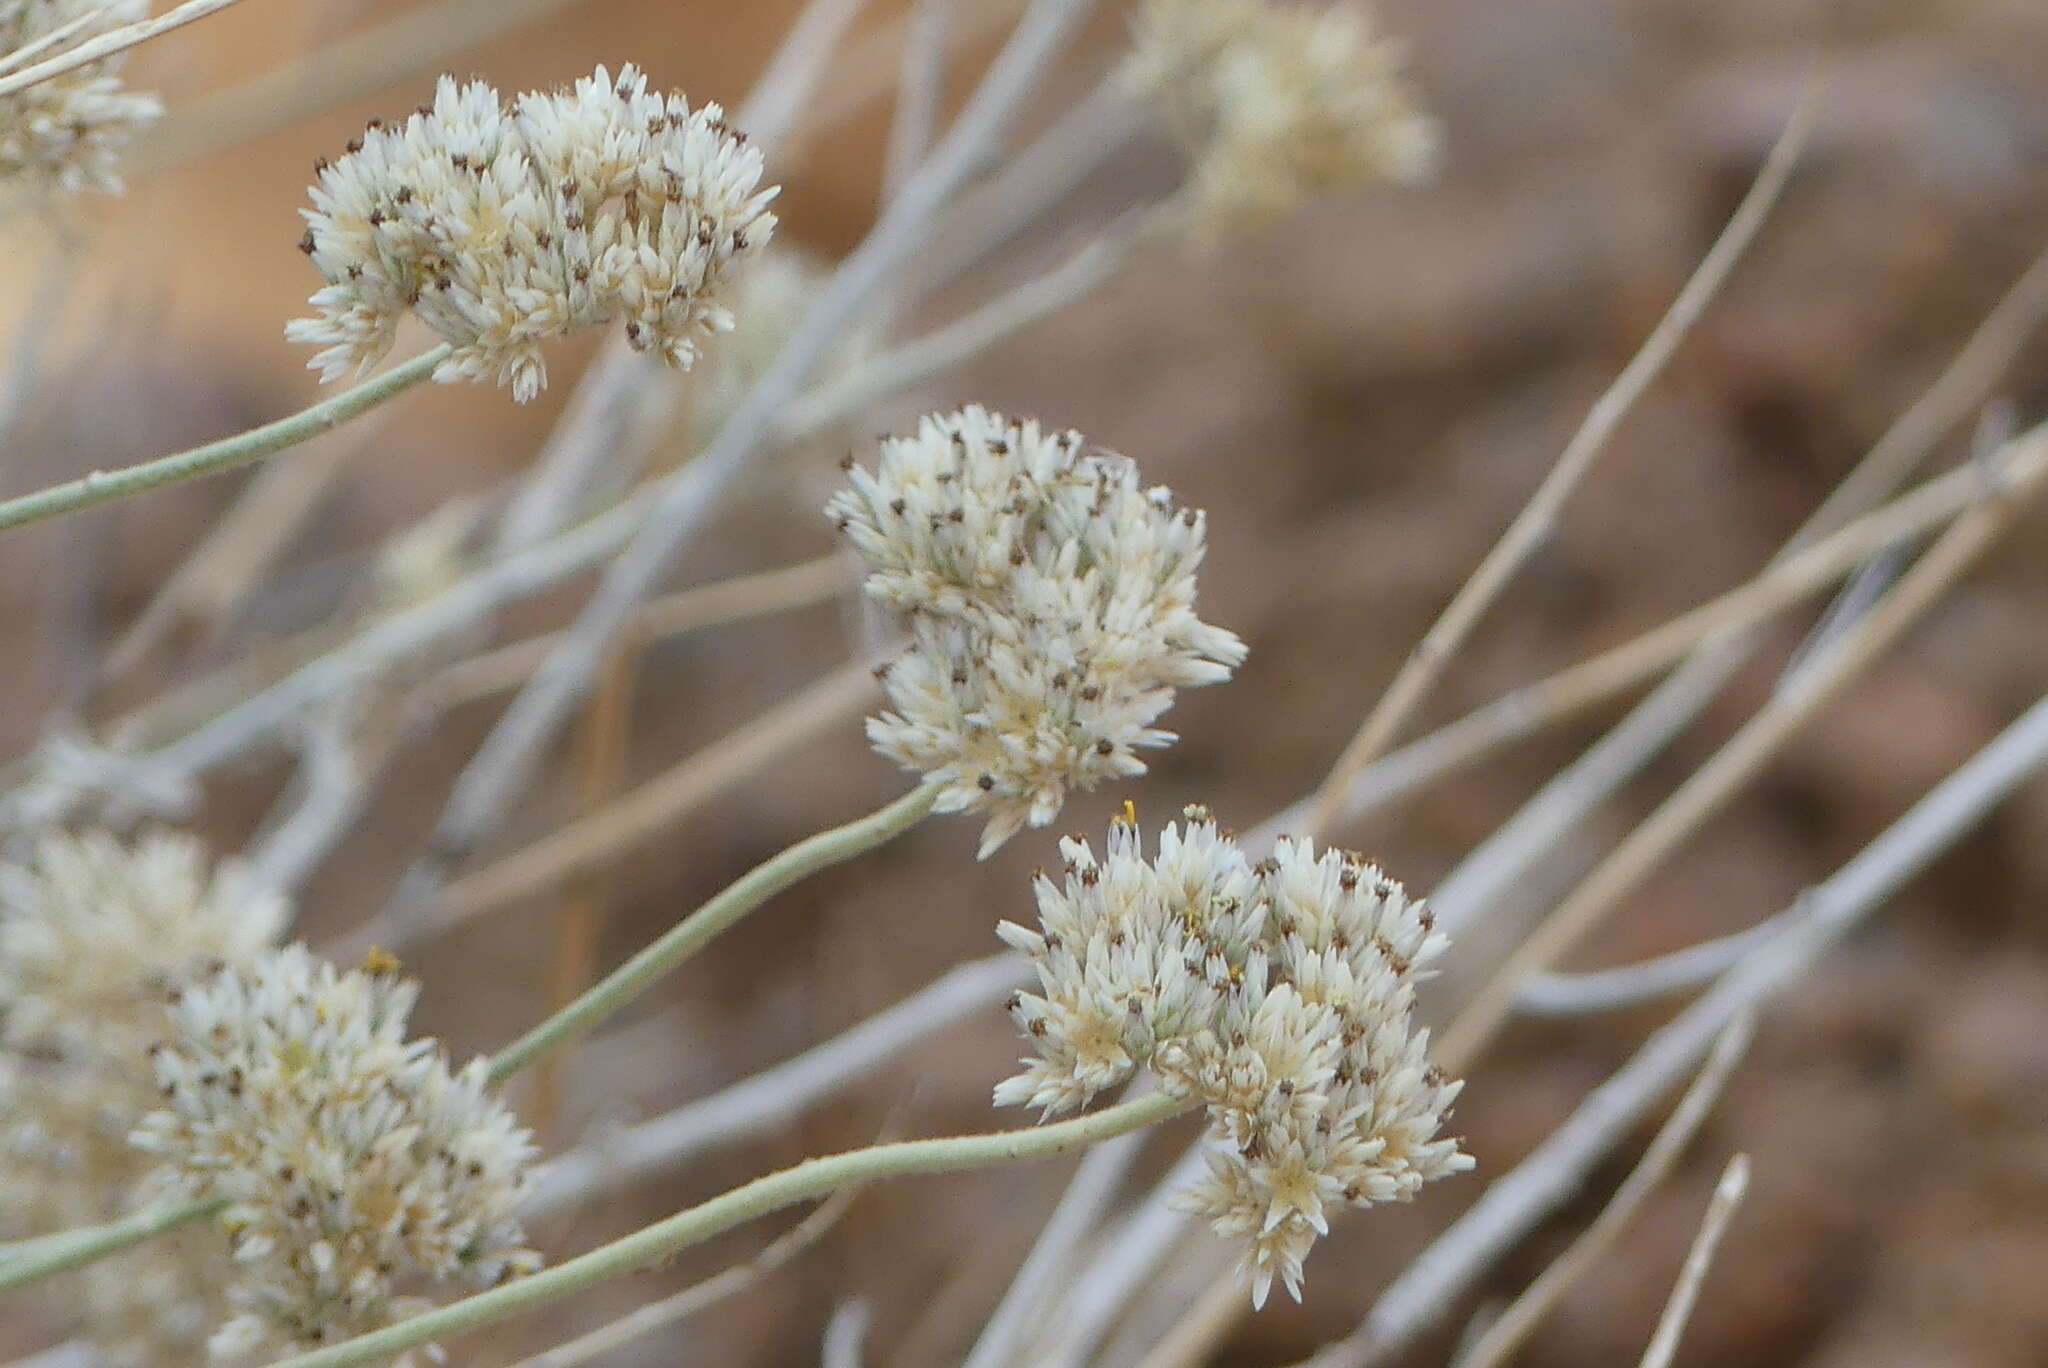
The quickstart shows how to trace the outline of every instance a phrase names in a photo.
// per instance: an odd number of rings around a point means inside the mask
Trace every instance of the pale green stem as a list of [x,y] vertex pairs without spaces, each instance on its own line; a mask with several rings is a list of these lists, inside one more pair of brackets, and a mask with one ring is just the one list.
[[604,1281],[648,1267],[682,1249],[761,1216],[850,1186],[887,1178],[964,1171],[1052,1157],[1165,1120],[1191,1104],[1157,1093],[1083,1117],[1033,1129],[895,1143],[814,1159],[761,1178],[554,1267],[366,1335],[282,1361],[273,1368],[337,1368],[380,1361],[430,1341],[441,1341],[550,1304]]
[[108,1224],[69,1230],[0,1246],[0,1293],[91,1262],[189,1222],[215,1215],[228,1204],[223,1197],[156,1206]]
[[500,1083],[548,1050],[585,1031],[625,1005],[771,897],[812,874],[874,848],[907,831],[930,813],[944,782],[930,780],[901,799],[865,817],[805,839],[751,870],[600,982],[491,1058],[490,1079]]
[[180,483],[245,465],[311,439],[428,378],[453,349],[445,343],[373,379],[287,417],[219,441],[115,471],[95,471],[81,478],[0,503],[0,531],[89,508],[170,484]]

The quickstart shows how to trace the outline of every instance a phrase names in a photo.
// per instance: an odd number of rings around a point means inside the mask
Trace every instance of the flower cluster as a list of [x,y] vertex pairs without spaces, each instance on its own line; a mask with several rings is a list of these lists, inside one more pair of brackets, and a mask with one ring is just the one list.
[[1255,1303],[1262,1303],[1276,1275],[1298,1299],[1303,1261],[1334,1207],[1410,1199],[1423,1183],[1473,1166],[1456,1138],[1439,1135],[1460,1087],[1427,1062],[1427,1033],[1412,1026],[1414,984],[1446,945],[1427,910],[1384,873],[1355,855],[1283,838],[1269,858],[1254,865],[1204,809],[1190,808],[1184,828],[1168,824],[1150,861],[1134,822],[1114,822],[1102,860],[1080,839],[1063,840],[1064,880],[1038,876],[1039,931],[1004,922],[998,934],[1035,962],[1042,990],[1013,997],[1012,1015],[1039,1050],[1020,1074],[996,1087],[997,1103],[1038,1105],[1049,1115],[1072,1110],[1148,1067],[1168,1094],[1206,1107],[1214,1147],[1208,1176],[1180,1200],[1226,1237],[1244,1241]]
[[[120,192],[119,155],[132,136],[161,116],[162,107],[155,95],[125,91],[119,72],[126,54],[114,54],[0,97],[0,181],[28,180],[43,188],[69,193],[90,189],[112,193]],[[9,65],[14,69],[54,57],[109,29],[147,18],[150,0],[0,0],[0,54],[19,55]]]
[[529,1180],[529,1136],[489,1091],[481,1059],[455,1073],[431,1040],[406,1040],[405,1027],[417,990],[382,963],[346,973],[294,946],[266,954],[246,970],[227,969],[183,993],[173,1009],[173,1035],[150,1054],[165,1105],[142,1121],[133,1142],[165,1161],[187,1196],[225,1198],[239,1277],[228,1293],[237,1315],[212,1338],[215,1356],[229,1359],[302,1350],[375,1330],[419,1309],[420,1299],[402,1294],[405,1280],[458,1280],[483,1288],[538,1266],[538,1256],[525,1247],[516,1211]]
[[615,81],[603,66],[565,92],[521,94],[508,107],[490,85],[441,77],[434,100],[396,127],[374,122],[337,162],[320,162],[302,247],[328,284],[311,298],[320,316],[289,323],[287,338],[324,347],[310,363],[326,381],[365,368],[389,350],[398,320],[409,310],[455,349],[434,375],[440,381],[493,377],[523,403],[546,385],[541,341],[624,319],[628,342],[682,369],[693,364],[701,337],[734,324],[723,298],[736,271],[767,244],[777,221],[766,207],[776,190],[760,190],[763,156],[709,104],[692,111],[682,97],[649,92],[641,72],[624,66]]
[[1193,159],[1190,192],[1200,220],[1213,229],[1271,221],[1314,196],[1392,180],[1417,181],[1432,168],[1439,138],[1435,122],[1417,111],[1400,73],[1399,46],[1374,36],[1362,15],[1348,9],[1276,6],[1265,0],[1147,0],[1140,15],[1125,77],[1154,99]]
[[880,753],[945,784],[937,809],[988,813],[981,851],[984,857],[1024,825],[1045,826],[1061,808],[1067,791],[1145,772],[1136,751],[1176,739],[1154,725],[1182,688],[1225,681],[1246,653],[1241,640],[1195,615],[1196,573],[1204,552],[1205,524],[1200,512],[1178,508],[1165,487],[1143,488],[1133,463],[1118,454],[1087,449],[1078,433],[1044,431],[1035,420],[1014,420],[973,407],[923,420],[914,436],[884,440],[874,473],[849,463],[849,483],[826,507],[869,565],[866,592],[907,615],[912,644],[882,672],[890,710],[869,721],[868,734]]
[[[167,994],[214,963],[246,963],[280,933],[286,909],[280,900],[254,891],[232,865],[209,875],[203,850],[192,837],[161,831],[126,846],[105,834],[45,837],[31,864],[0,866],[0,1152],[8,1180],[0,1185],[0,1227],[10,1239],[107,1221],[156,1198],[152,1161],[128,1145],[128,1133],[158,1101],[144,1051],[168,1029]],[[230,1270],[226,1258],[197,1229],[184,1230],[86,1269],[65,1296],[101,1358],[112,1365],[189,1365],[220,1315]]]

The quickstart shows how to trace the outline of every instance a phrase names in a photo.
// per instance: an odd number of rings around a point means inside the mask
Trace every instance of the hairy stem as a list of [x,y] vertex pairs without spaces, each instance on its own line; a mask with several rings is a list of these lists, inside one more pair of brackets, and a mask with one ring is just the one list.
[[884,844],[928,816],[943,784],[931,780],[900,799],[866,817],[805,839],[750,871],[585,993],[532,1029],[493,1058],[490,1073],[493,1082],[502,1082],[549,1050],[587,1030],[642,994],[646,989],[774,895],[818,871]]
[[642,1269],[683,1249],[758,1217],[857,1184],[888,1178],[974,1170],[1052,1157],[1162,1121],[1188,1105],[1157,1093],[1072,1120],[1031,1129],[893,1143],[810,1160],[754,1181],[547,1270],[357,1338],[285,1360],[275,1368],[336,1368],[381,1361],[403,1350],[477,1329],[555,1302],[610,1279]]
[[0,503],[0,531],[78,511],[158,488],[234,469],[310,440],[426,379],[453,348],[445,343],[367,382],[285,418],[218,441],[116,471],[96,471],[75,480]]

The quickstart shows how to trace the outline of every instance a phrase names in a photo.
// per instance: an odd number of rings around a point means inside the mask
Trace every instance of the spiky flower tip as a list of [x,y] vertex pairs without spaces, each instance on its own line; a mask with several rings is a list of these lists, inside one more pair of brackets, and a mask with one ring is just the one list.
[[[162,105],[155,95],[125,90],[120,73],[126,55],[119,52],[0,97],[0,181],[26,181],[42,189],[70,193],[88,189],[117,194],[122,188],[118,160],[133,136],[161,116]],[[147,17],[150,0],[0,0],[0,56],[20,54],[7,65],[9,71],[56,57],[103,32]]]
[[1418,111],[1401,73],[1400,45],[1374,35],[1364,15],[1350,8],[1276,5],[1264,0],[1145,0],[1124,74],[1128,84],[1152,97],[1192,160],[1189,193],[1200,229],[1211,234],[1273,221],[1315,196],[1352,190],[1387,181],[1414,182],[1434,168],[1440,137],[1436,122]]
[[[233,865],[211,871],[200,842],[182,832],[158,831],[126,844],[103,832],[43,837],[28,863],[0,866],[0,1166],[0,1237],[19,1238],[112,1220],[154,1199],[153,1162],[127,1144],[128,1133],[159,1100],[144,1051],[168,1029],[168,993],[219,963],[246,963],[279,933],[286,909],[279,899],[253,890]],[[179,1231],[103,1262],[50,1289],[104,1362],[124,1368],[191,1364],[220,1315],[229,1264],[201,1230]]]
[[1179,1200],[1227,1238],[1243,1242],[1254,1303],[1262,1305],[1276,1276],[1298,1300],[1304,1259],[1335,1207],[1411,1199],[1425,1182],[1472,1167],[1457,1138],[1440,1134],[1461,1086],[1427,1062],[1428,1033],[1413,1026],[1414,985],[1447,945],[1426,908],[1376,867],[1351,854],[1283,838],[1268,859],[1253,864],[1204,809],[1189,808],[1184,826],[1167,825],[1150,860],[1134,823],[1113,823],[1102,859],[1080,838],[1062,841],[1063,877],[1037,876],[1038,930],[1003,922],[998,934],[1036,964],[1041,990],[1014,996],[1011,1013],[1038,1051],[1021,1073],[995,1088],[996,1103],[1034,1105],[1051,1115],[1073,1110],[1148,1068],[1169,1094],[1204,1106],[1209,1120],[1211,1173]]
[[406,1022],[418,989],[382,964],[344,973],[296,945],[266,954],[245,971],[227,969],[183,994],[173,1009],[173,1035],[151,1053],[165,1106],[145,1118],[132,1139],[161,1159],[186,1195],[223,1199],[240,1275],[228,1294],[236,1315],[211,1340],[216,1358],[235,1359],[300,1351],[375,1330],[424,1306],[400,1288],[418,1282],[458,1282],[482,1288],[538,1267],[539,1257],[524,1245],[517,1211],[529,1184],[532,1150],[527,1133],[489,1091],[481,1059],[456,1072],[431,1040],[407,1040]]
[[1180,689],[1225,681],[1247,652],[1235,634],[1200,621],[1195,608],[1197,571],[1206,547],[1203,514],[1176,506],[1169,489],[1141,486],[1134,462],[1114,453],[1089,448],[1075,431],[1054,432],[972,406],[951,414],[927,416],[913,436],[884,440],[875,472],[848,463],[848,484],[826,508],[868,562],[866,593],[907,616],[910,648],[882,672],[889,710],[868,721],[869,739],[886,758],[945,783],[937,809],[988,814],[980,852],[985,857],[1026,824],[1043,827],[1057,815],[1069,790],[1144,773],[1138,751],[1170,744],[1176,736],[1155,726]]
[[309,364],[327,381],[364,369],[390,349],[398,319],[410,311],[456,350],[434,373],[438,381],[493,378],[524,403],[546,385],[542,341],[623,321],[628,342],[682,370],[694,363],[702,336],[734,326],[726,301],[735,273],[767,245],[777,221],[766,207],[777,191],[759,189],[764,159],[711,103],[692,110],[682,96],[648,92],[644,75],[628,64],[615,80],[602,65],[567,91],[521,94],[507,105],[488,83],[441,77],[433,101],[396,126],[374,121],[337,162],[319,161],[302,247],[328,284],[310,299],[319,316],[290,322],[287,338],[323,347]]

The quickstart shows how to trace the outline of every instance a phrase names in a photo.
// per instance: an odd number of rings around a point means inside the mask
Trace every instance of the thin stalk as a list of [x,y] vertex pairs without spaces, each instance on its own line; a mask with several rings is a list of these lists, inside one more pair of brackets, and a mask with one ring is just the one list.
[[554,1303],[600,1283],[645,1268],[681,1250],[760,1216],[829,1194],[844,1187],[889,1178],[967,1171],[1049,1158],[1165,1120],[1188,1104],[1157,1093],[1072,1120],[1028,1129],[887,1144],[811,1160],[754,1181],[554,1267],[354,1339],[285,1360],[274,1368],[341,1368],[378,1361],[430,1341],[442,1341]]
[[159,1205],[113,1222],[61,1232],[0,1246],[0,1292],[12,1290],[91,1262],[188,1223],[216,1215],[228,1204],[223,1197]]
[[209,444],[116,471],[96,471],[78,479],[0,503],[0,531],[89,508],[171,484],[180,483],[240,467],[302,443],[429,378],[435,368],[453,349],[443,344],[367,382],[285,418]]
[[1748,1155],[1738,1152],[1726,1166],[1651,1342],[1638,1368],[1668,1368],[1722,1236],[1747,1190],[1749,1174]]
[[491,1060],[490,1079],[499,1084],[549,1050],[577,1036],[620,1009],[768,899],[814,873],[879,846],[910,829],[929,814],[944,784],[931,780],[871,815],[800,841],[749,872],[574,1001],[527,1032]]
[[1322,832],[1336,820],[1349,787],[1360,771],[1383,751],[1431,689],[1486,610],[1554,529],[1560,510],[1630,409],[1661,371],[1746,250],[1782,192],[1811,130],[1817,91],[1810,87],[1791,117],[1744,200],[1647,341],[1597,401],[1534,495],[1418,644],[1344,750],[1318,792],[1308,825],[1312,834]]

